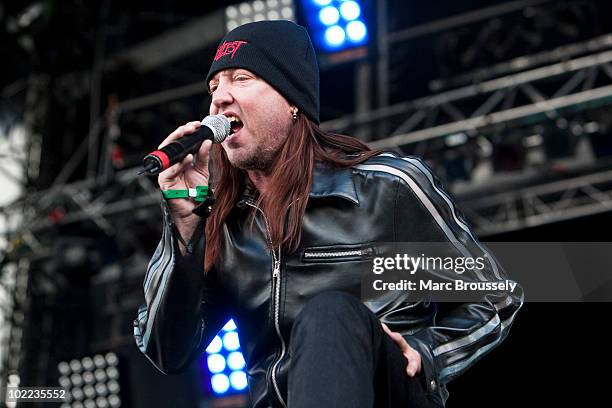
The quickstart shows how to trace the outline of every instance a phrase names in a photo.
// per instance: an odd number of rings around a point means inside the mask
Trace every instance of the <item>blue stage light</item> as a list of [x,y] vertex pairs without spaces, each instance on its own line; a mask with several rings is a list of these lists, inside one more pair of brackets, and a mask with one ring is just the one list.
[[217,335],[211,342],[206,349],[206,352],[210,354],[217,353],[220,351],[223,345],[221,338]]
[[223,336],[223,344],[225,349],[229,351],[234,351],[240,348],[239,339],[237,332],[226,332]]
[[[364,46],[369,42],[368,9],[361,0],[304,0],[302,3],[306,27],[312,39],[317,53],[324,54],[336,54],[348,49],[361,48],[360,52],[346,53],[335,59],[333,63],[364,57],[368,51]],[[332,61],[321,55],[321,61]]]
[[224,326],[222,329],[224,331],[235,331],[237,328],[236,324],[234,323],[233,319],[230,319]]
[[332,47],[337,47],[343,44],[345,40],[345,32],[340,26],[336,25],[328,28],[325,32],[325,40],[328,45]]
[[242,394],[247,387],[248,383],[245,371],[246,363],[245,359],[240,350],[240,343],[236,325],[233,320],[229,320],[212,340],[206,349],[206,353],[202,355],[199,367],[206,372],[205,376],[210,379],[210,387],[215,395],[229,395],[238,393]]
[[247,377],[246,376],[245,372],[241,371],[235,371],[230,374],[230,381],[232,388],[236,389],[237,390],[241,390],[245,389],[248,385]]
[[346,28],[346,31],[350,41],[357,43],[362,42],[365,38],[367,34],[367,29],[365,25],[362,21],[357,20],[349,23]]
[[228,367],[232,370],[239,370],[244,368],[245,366],[245,361],[243,356],[241,352],[231,352],[227,357],[227,363]]
[[211,384],[214,392],[218,394],[223,394],[227,392],[229,390],[230,384],[229,378],[224,374],[216,374],[212,376],[211,380]]
[[224,357],[220,354],[212,354],[208,356],[207,361],[208,368],[211,373],[219,373],[226,369],[226,361]]
[[319,19],[324,25],[329,26],[336,24],[340,18],[340,14],[337,8],[332,6],[329,6],[322,9],[319,13]]
[[340,13],[345,20],[349,21],[357,19],[361,13],[360,5],[356,2],[351,0],[347,1],[341,3],[340,8]]

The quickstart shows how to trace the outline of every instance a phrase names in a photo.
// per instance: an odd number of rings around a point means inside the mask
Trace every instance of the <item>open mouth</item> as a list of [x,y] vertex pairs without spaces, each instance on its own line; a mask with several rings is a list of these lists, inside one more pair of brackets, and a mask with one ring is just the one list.
[[237,133],[244,126],[243,123],[240,118],[234,115],[226,115],[226,116],[230,122],[230,124],[231,130],[230,135]]

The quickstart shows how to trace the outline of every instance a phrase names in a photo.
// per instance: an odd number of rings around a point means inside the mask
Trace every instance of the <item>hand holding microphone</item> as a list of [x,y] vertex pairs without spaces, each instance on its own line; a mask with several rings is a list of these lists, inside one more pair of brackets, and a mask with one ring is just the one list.
[[167,169],[174,164],[181,162],[189,153],[194,154],[204,140],[212,140],[213,143],[221,143],[230,133],[231,127],[228,119],[223,115],[211,115],[206,117],[201,121],[201,125],[198,132],[176,139],[171,143],[167,145],[162,144],[157,150],[152,152],[145,157],[143,161],[143,170],[139,174],[147,173],[150,175],[155,175]]
[[[158,176],[158,183],[161,190],[184,190],[198,186],[208,186],[209,176],[208,164],[210,150],[213,142],[220,143],[228,136],[230,127],[228,119],[222,115],[207,116],[202,122],[197,121],[191,122],[179,127],[173,132],[159,145],[158,149],[146,157],[162,152],[167,154],[170,165],[161,171]],[[167,201],[177,227],[182,237],[189,237],[197,224],[198,217],[191,212],[197,204],[191,200],[176,199]],[[220,131],[216,133],[206,124],[210,118],[218,118],[217,123],[221,123]],[[144,165],[146,166],[147,158],[145,158]],[[194,138],[200,139],[194,142]]]

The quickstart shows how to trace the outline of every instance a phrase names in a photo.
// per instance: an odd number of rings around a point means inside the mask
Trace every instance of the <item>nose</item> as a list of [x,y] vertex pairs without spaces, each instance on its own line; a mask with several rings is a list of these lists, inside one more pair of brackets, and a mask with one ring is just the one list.
[[219,84],[212,96],[211,110],[210,114],[215,114],[223,107],[231,104],[234,100],[229,88],[225,85]]

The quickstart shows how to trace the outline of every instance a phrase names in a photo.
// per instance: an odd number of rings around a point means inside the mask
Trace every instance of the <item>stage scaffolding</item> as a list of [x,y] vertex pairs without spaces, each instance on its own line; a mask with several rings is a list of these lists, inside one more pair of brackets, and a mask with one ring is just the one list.
[[[357,112],[323,123],[322,128],[361,137],[374,147],[390,149],[408,155],[454,149],[446,140],[461,134],[463,139],[492,147],[510,130],[517,129],[529,137],[532,127],[542,123],[558,123],[559,119],[580,121],[591,112],[605,112],[612,104],[612,33],[588,40],[509,60],[453,78],[442,78],[432,82],[431,87],[437,91],[426,97],[389,104],[390,71],[399,68],[390,66],[388,51],[391,45],[398,47],[415,37],[440,32],[466,24],[501,17],[505,14],[546,3],[542,1],[517,1],[399,32],[385,32],[386,1],[377,2],[379,59],[358,66],[360,79],[368,78],[371,72],[376,72],[373,88],[361,89],[356,104]],[[87,222],[96,226],[104,236],[128,242],[146,260],[146,250],[133,235],[132,227],[149,228],[152,233],[158,233],[160,194],[154,178],[135,175],[139,168],[115,170],[108,163],[108,147],[121,115],[206,92],[204,84],[197,82],[172,89],[111,104],[100,117],[92,119],[89,132],[48,190],[30,192],[15,202],[0,209],[0,216],[6,220],[7,229],[4,233],[10,244],[2,263],[2,276],[13,276],[18,269],[22,280],[12,280],[12,285],[21,285],[20,295],[25,294],[33,274],[28,260],[50,258],[55,255],[51,244],[60,227]],[[555,165],[526,168],[513,173],[491,173],[488,177],[447,185],[479,237],[484,240],[497,234],[612,211],[612,173],[609,159],[599,158],[588,146],[587,133],[582,133],[577,140],[587,153],[561,160],[563,171],[554,171]],[[107,68],[122,57],[143,61],[140,70],[163,69],[164,64],[180,55],[202,48],[189,43],[176,50],[165,61],[151,51],[172,39],[179,40],[201,30],[212,20],[206,17],[127,51],[106,63]],[[28,126],[31,141],[30,162],[40,155],[40,129],[33,123]],[[89,178],[74,182],[68,182],[79,163],[88,161]],[[9,303],[13,316],[27,313],[27,299],[18,297]],[[10,334],[2,347],[20,353],[13,344],[20,327],[13,318]],[[19,360],[2,359],[2,377],[5,381],[7,373],[18,369]],[[107,348],[132,339],[118,335],[100,348]],[[36,78],[29,87],[32,94],[39,92],[45,78]],[[43,113],[42,106],[27,111],[31,122]],[[119,314],[126,307],[134,310],[134,303],[119,305],[109,313]],[[204,39],[211,43],[216,42],[222,30],[215,24],[216,36]],[[376,94],[377,108],[370,107],[371,91]],[[99,152],[97,148],[99,138],[106,140]],[[35,171],[37,163],[29,163],[31,171]],[[92,155],[98,155],[100,159],[91,161]]]

